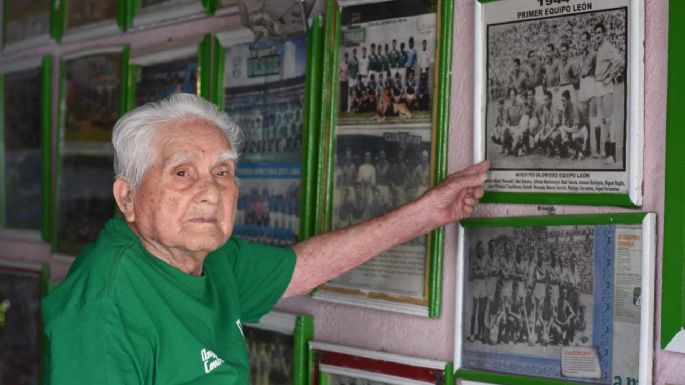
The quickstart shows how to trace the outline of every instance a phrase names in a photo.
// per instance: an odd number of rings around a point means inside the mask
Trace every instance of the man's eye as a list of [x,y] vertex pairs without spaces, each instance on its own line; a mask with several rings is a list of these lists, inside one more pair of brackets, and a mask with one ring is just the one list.
[[180,177],[184,177],[188,175],[187,171],[183,170],[180,170],[176,172],[176,175]]
[[223,171],[218,171],[217,174],[218,176],[225,177],[231,176],[231,173],[227,170],[221,170]]

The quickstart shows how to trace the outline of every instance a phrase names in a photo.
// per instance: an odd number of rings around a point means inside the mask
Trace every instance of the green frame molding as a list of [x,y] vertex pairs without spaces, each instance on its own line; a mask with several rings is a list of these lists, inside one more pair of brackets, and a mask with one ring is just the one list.
[[[312,219],[317,235],[331,229],[332,208],[333,176],[335,160],[335,136],[338,87],[337,74],[339,55],[341,20],[342,9],[337,0],[327,0],[323,60],[323,90],[320,123],[321,131],[317,190],[315,204],[316,209]],[[436,20],[436,49],[434,82],[431,93],[433,101],[431,114],[433,127],[431,138],[432,169],[429,182],[430,186],[436,185],[447,176],[447,147],[449,128],[451,81],[454,4],[453,0],[437,0],[438,6]],[[427,291],[425,295],[428,302],[427,309],[429,318],[439,318],[441,313],[442,289],[442,262],[444,251],[444,226],[429,232],[427,246],[427,264],[429,268],[426,283]]]
[[[656,215],[646,212],[628,212],[626,213],[587,214],[504,217],[482,217],[465,219],[459,222],[463,228],[512,227],[552,226],[579,225],[628,224],[645,224],[647,219],[651,214],[655,219]],[[458,379],[498,384],[519,385],[558,385],[583,384],[583,380],[563,379],[554,379],[473,369],[457,368],[455,374]],[[653,368],[651,360],[652,354],[652,343],[646,348],[649,349],[649,376]],[[651,301],[646,302],[647,306],[654,305]],[[648,333],[653,333],[653,328],[649,327]],[[656,244],[656,233],[652,237]],[[642,320],[650,326],[649,320]],[[647,244],[642,247],[652,247]],[[460,312],[459,308],[454,311]],[[455,365],[460,364],[455,361]],[[649,311],[653,311],[650,307]]]
[[208,33],[203,38],[198,47],[198,73],[197,77],[198,81],[197,90],[198,94],[216,105],[221,110],[223,110],[223,63],[224,59],[223,48],[215,35]]
[[681,23],[685,15],[685,2],[676,0],[669,0],[668,77],[666,135],[665,174],[664,236],[663,245],[661,311],[661,325],[660,348],[665,349],[678,333],[685,329],[685,153],[681,148],[685,140],[685,117],[681,111],[685,98],[682,91],[685,86],[685,74],[682,69],[685,65],[685,55],[682,50],[681,40],[685,33],[685,23]]

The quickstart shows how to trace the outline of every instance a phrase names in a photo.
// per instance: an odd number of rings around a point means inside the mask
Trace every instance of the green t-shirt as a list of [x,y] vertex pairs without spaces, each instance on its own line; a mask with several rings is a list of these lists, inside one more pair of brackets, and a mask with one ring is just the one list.
[[46,375],[48,385],[147,384],[179,385],[202,384],[243,385],[249,383],[249,365],[240,322],[255,322],[272,308],[287,288],[293,272],[296,258],[294,251],[251,243],[232,238],[218,250],[209,254],[205,260],[201,277],[186,274],[150,254],[124,221],[109,220],[96,242],[85,249],[75,261],[66,279],[45,298],[42,305],[44,327],[48,341]]

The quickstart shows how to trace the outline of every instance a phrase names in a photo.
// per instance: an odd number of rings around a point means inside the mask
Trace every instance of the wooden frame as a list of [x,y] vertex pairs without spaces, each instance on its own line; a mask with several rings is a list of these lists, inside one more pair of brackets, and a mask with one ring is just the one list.
[[374,351],[314,341],[309,344],[311,352],[311,385],[369,384],[418,385],[422,384],[449,385],[455,384],[451,363],[447,362],[410,357],[384,352]]
[[[313,317],[309,315],[297,315],[276,311],[272,311],[263,317],[258,324],[244,324],[243,329],[247,345],[252,368],[251,373],[253,383],[259,383],[258,378],[269,378],[271,373],[261,373],[258,362],[260,354],[266,354],[268,348],[272,353],[268,355],[271,368],[280,366],[283,370],[278,372],[281,377],[279,382],[295,385],[308,385],[308,343],[313,337]],[[275,354],[279,356],[277,360],[272,359]],[[271,383],[274,381],[266,381],[262,383]],[[281,350],[279,354],[273,352]]]
[[40,302],[43,296],[47,293],[49,272],[48,265],[5,259],[0,259],[0,349],[9,354],[3,354],[0,360],[0,370],[3,382],[41,384],[43,352],[45,344],[43,334],[40,310]]
[[[492,162],[483,202],[606,205],[635,207],[642,205],[643,113],[644,2],[640,0],[578,1],[477,0],[476,4],[474,161],[488,159]],[[602,25],[605,33],[597,32]],[[512,49],[500,49],[506,45]]]
[[[53,59],[49,54],[44,56],[8,64],[0,67],[0,180],[3,187],[0,192],[0,233],[8,236],[38,240],[45,240],[49,239],[51,179],[51,160],[52,142],[51,131],[52,117],[51,100]],[[28,122],[36,125],[28,128],[34,131],[9,139],[8,134],[14,130],[5,121],[11,118],[19,122]],[[16,154],[9,161],[10,151],[5,147],[20,145]],[[9,85],[24,93],[8,95],[6,89]],[[19,190],[12,194],[7,190],[11,187]],[[38,142],[26,146],[26,140]],[[17,183],[10,183],[6,178],[14,179]]]
[[10,52],[17,51],[40,45],[46,44],[50,42],[51,0],[40,0],[21,2],[7,0],[3,0],[2,32],[1,33],[3,50]]
[[[319,232],[324,232],[380,213],[411,199],[444,178],[446,171],[446,152],[449,105],[453,6],[452,1],[411,2],[403,0],[391,3],[340,1],[328,1],[324,61],[324,102],[321,125],[323,129],[320,176],[315,223]],[[314,298],[343,303],[432,317],[440,316],[443,242],[443,229],[439,228],[426,236],[400,246],[346,274],[319,287],[314,293]],[[394,279],[377,266],[384,263],[395,264],[401,257],[406,264],[402,270],[403,278]],[[380,91],[374,100],[366,85],[383,73],[394,81],[375,88]],[[373,66],[369,58],[367,78],[364,74],[365,52],[369,46],[370,56],[379,58]],[[361,52],[362,70],[353,70],[358,48]],[[383,55],[374,55],[373,47],[377,44],[386,48]],[[357,90],[351,78],[360,79],[365,88]],[[400,52],[406,41],[408,47],[406,59]],[[358,162],[363,175],[355,177]],[[341,177],[342,168],[350,170]],[[367,273],[377,277],[369,280]],[[390,98],[396,89],[395,100]],[[404,87],[406,79],[411,87]]]
[[312,126],[318,121],[321,77],[320,71],[306,71],[321,64],[322,29],[320,18],[315,18],[309,31],[260,39],[249,28],[241,27],[217,34],[217,74],[214,84],[221,88],[214,91],[220,106],[241,126],[246,138],[237,172],[242,182],[234,233],[246,239],[280,245],[289,245],[313,235],[312,208],[314,201],[313,192],[316,186],[317,132]]
[[685,101],[681,90],[685,85],[685,77],[681,70],[685,63],[685,56],[678,47],[677,38],[685,32],[685,27],[681,21],[685,14],[685,3],[670,0],[669,17],[669,45],[667,118],[666,131],[666,167],[663,252],[661,310],[661,332],[660,345],[663,349],[685,353],[685,239],[683,235],[685,231],[685,181],[682,176],[685,172],[685,155],[679,145],[685,141],[685,135],[682,130],[685,120],[679,110]]
[[[53,252],[74,256],[85,243],[94,241],[105,222],[116,213],[116,205],[110,189],[113,178],[113,149],[111,143],[111,130],[118,117],[126,111],[127,101],[126,83],[128,67],[129,46],[97,49],[62,58],[60,72],[60,111],[56,152],[57,166],[52,220],[51,241]],[[77,213],[77,218],[69,217]]]
[[653,306],[654,291],[655,215],[646,213],[464,219],[459,229],[459,255],[457,265],[456,319],[455,330],[455,366],[458,378],[502,384],[635,383],[651,383],[652,370]]

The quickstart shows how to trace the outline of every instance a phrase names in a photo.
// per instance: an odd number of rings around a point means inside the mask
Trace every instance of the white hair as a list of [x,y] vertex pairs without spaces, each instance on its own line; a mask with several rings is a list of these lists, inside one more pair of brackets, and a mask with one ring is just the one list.
[[157,134],[162,133],[163,129],[173,123],[185,119],[202,119],[214,125],[224,134],[237,157],[242,140],[242,133],[240,129],[228,116],[225,112],[221,111],[213,104],[199,96],[192,94],[178,93],[156,102],[146,104],[131,111],[119,119],[113,128],[112,141],[114,149],[114,169],[115,177],[122,177],[127,180],[131,189],[135,191],[140,185],[146,172],[156,157],[155,139]]

